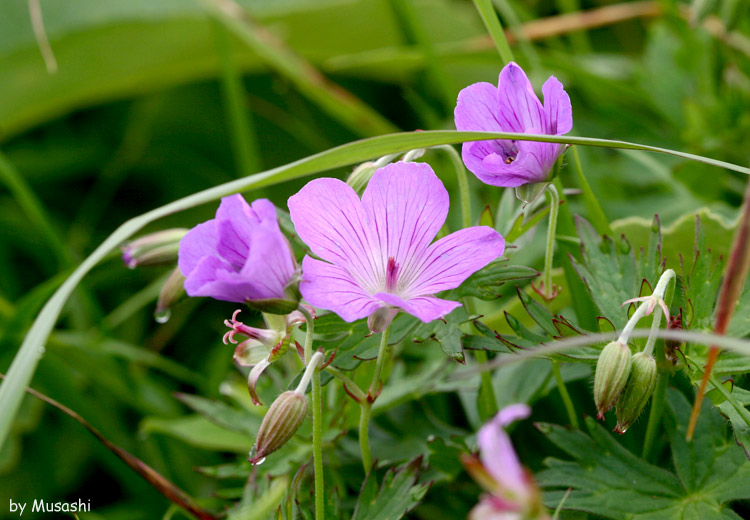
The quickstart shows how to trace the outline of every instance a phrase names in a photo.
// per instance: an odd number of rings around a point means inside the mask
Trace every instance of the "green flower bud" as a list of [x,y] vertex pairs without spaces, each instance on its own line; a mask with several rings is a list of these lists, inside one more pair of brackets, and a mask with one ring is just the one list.
[[168,321],[171,314],[171,309],[185,293],[184,286],[185,278],[178,267],[175,267],[167,279],[160,292],[154,316],[157,322],[164,323]]
[[653,356],[641,352],[634,355],[632,359],[631,375],[625,388],[617,403],[616,413],[617,423],[615,430],[617,433],[624,434],[640,415],[654,390],[657,374],[656,362]]
[[364,191],[377,168],[377,165],[373,162],[366,162],[357,166],[352,172],[347,179],[347,184],[352,187],[357,194],[361,195]]
[[261,464],[266,456],[280,448],[290,440],[304,421],[307,409],[307,399],[304,394],[293,391],[286,391],[278,396],[269,408],[263,420],[257,435],[254,451],[254,455],[249,461],[254,464]]
[[123,263],[131,269],[141,266],[166,264],[176,261],[178,256],[179,243],[188,230],[181,228],[175,228],[152,233],[121,245]]
[[614,341],[605,346],[601,353],[597,363],[594,384],[594,395],[599,419],[603,418],[604,414],[612,407],[625,386],[630,374],[632,360],[630,348],[624,343]]

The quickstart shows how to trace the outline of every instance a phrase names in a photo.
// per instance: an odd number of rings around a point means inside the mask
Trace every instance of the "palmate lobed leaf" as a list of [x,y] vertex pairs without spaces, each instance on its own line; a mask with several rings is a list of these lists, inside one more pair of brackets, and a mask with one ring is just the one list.
[[398,468],[392,468],[386,474],[382,484],[379,489],[374,471],[369,474],[363,486],[359,496],[352,520],[397,520],[401,518],[412,509],[416,507],[430,488],[431,483],[418,483],[418,477],[423,459],[419,457],[409,463]]
[[586,425],[589,433],[564,429],[560,426],[541,424],[537,427],[558,447],[574,458],[573,462],[552,458],[545,460],[546,469],[537,474],[548,506],[555,507],[568,487],[573,489],[563,508],[584,511],[614,519],[670,519],[699,518],[706,519],[739,518],[727,504],[734,500],[750,498],[750,488],[746,485],[750,474],[750,462],[727,435],[723,420],[712,406],[705,403],[693,443],[684,440],[691,407],[686,398],[675,390],[670,390],[668,397],[669,411],[665,423],[671,442],[673,471],[649,464],[633,454],[617,442],[613,436],[591,418],[587,418]]

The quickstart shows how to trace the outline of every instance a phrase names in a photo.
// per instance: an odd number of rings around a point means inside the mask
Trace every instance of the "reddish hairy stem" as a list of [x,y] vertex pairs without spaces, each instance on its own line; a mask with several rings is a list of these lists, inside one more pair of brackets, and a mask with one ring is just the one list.
[[[717,334],[725,334],[741,293],[750,264],[750,181],[746,189],[741,219],[734,239],[731,252],[718,298],[716,319],[714,329]],[[700,409],[711,372],[719,353],[719,348],[713,344],[710,348],[701,383],[692,411],[686,437],[688,441],[692,440]]]

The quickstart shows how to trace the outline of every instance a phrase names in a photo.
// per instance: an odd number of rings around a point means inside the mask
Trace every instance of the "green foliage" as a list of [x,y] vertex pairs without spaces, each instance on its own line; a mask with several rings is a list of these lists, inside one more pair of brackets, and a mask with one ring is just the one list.
[[712,406],[704,405],[693,442],[686,442],[685,435],[691,406],[681,394],[673,390],[668,395],[669,411],[666,426],[670,439],[672,468],[668,470],[643,461],[615,441],[614,437],[589,417],[586,422],[588,434],[548,424],[539,424],[538,428],[559,448],[574,459],[569,461],[549,457],[544,463],[548,467],[537,475],[541,484],[545,489],[545,500],[549,507],[555,507],[565,492],[551,490],[571,487],[573,490],[565,502],[564,509],[585,511],[611,519],[736,519],[741,518],[728,507],[729,502],[750,497],[746,482],[750,472],[750,462],[728,436],[722,419]]
[[394,468],[386,473],[382,484],[379,489],[375,476],[371,473],[365,481],[357,502],[352,520],[399,520],[419,503],[430,488],[430,483],[418,483],[418,475],[422,462],[420,457],[399,468]]

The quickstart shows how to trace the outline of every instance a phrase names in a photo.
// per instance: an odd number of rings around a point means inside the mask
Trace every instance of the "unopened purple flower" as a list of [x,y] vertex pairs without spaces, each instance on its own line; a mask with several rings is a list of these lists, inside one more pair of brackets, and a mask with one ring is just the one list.
[[443,317],[461,304],[435,297],[435,293],[457,287],[469,276],[502,254],[505,240],[494,230],[486,226],[463,229],[431,243],[446,219],[449,207],[449,195],[428,164],[399,162],[377,170],[360,199],[352,188],[340,180],[327,178],[313,180],[288,200],[289,209],[298,235],[321,260],[306,256],[303,262],[303,272],[300,290],[305,299],[314,306],[330,310],[349,322],[370,316],[370,329],[376,332],[385,329],[399,308],[425,322]]
[[466,468],[489,493],[483,496],[470,515],[470,520],[547,519],[546,513],[540,502],[538,491],[535,484],[520,462],[505,428],[515,421],[526,418],[531,414],[530,408],[524,404],[515,404],[506,407],[480,429],[477,439],[479,447],[479,461],[472,457],[464,461]]
[[296,264],[287,241],[280,230],[274,205],[266,199],[258,199],[250,206],[240,194],[223,198],[215,218],[195,227],[181,240],[179,250],[179,268],[186,278],[185,287],[188,296],[207,296],[220,300],[252,304],[270,312],[287,313],[296,308],[298,300],[295,296]]
[[[460,92],[454,114],[457,130],[464,131],[506,132],[563,135],[572,129],[572,109],[570,100],[562,85],[554,76],[550,76],[543,86],[544,105],[540,102],[523,70],[516,63],[510,62],[500,73],[498,87],[486,82],[476,83],[465,88]],[[526,184],[543,182],[549,179],[551,170],[557,159],[565,150],[564,144],[509,140],[466,142],[462,148],[463,159],[468,169],[484,182],[491,185],[505,187],[516,187]]]

